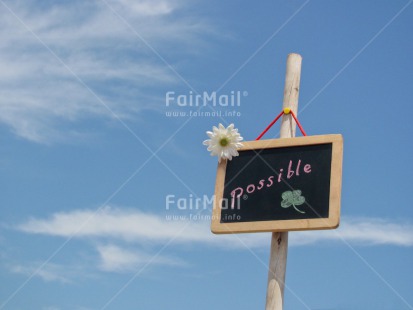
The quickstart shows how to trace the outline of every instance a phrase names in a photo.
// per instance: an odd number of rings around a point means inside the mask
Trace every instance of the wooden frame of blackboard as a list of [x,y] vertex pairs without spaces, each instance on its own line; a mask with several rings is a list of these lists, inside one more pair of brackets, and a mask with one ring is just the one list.
[[340,216],[341,186],[342,180],[342,165],[343,143],[342,135],[337,134],[332,135],[308,136],[303,137],[252,141],[243,142],[243,147],[238,150],[240,152],[254,150],[258,153],[260,150],[326,144],[332,144],[330,179],[330,184],[328,217],[322,218],[282,220],[272,220],[245,222],[237,222],[225,223],[221,222],[221,206],[224,194],[225,178],[227,166],[227,162],[225,159],[218,164],[215,188],[215,193],[212,216],[211,231],[216,234],[233,233],[262,232],[289,231],[331,229],[337,228],[339,224]]

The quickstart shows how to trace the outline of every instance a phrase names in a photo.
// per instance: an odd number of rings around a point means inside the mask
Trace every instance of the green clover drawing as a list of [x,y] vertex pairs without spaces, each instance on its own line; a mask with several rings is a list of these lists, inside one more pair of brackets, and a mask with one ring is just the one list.
[[305,197],[301,195],[301,190],[295,190],[291,191],[286,191],[282,193],[282,197],[283,201],[281,203],[281,207],[286,208],[293,206],[294,209],[299,212],[304,214],[305,212],[298,209],[296,206],[301,205],[305,202]]

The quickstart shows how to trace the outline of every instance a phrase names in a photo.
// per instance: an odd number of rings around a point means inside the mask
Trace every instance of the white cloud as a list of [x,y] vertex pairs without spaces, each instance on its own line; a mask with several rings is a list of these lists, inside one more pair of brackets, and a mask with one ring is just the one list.
[[113,244],[101,246],[97,247],[101,260],[99,268],[104,271],[127,272],[131,271],[135,271],[139,268],[143,267],[148,264],[163,265],[179,265],[181,266],[185,264],[181,260],[163,257],[164,256],[149,255],[136,250],[132,250],[123,248]]
[[200,36],[209,29],[203,22],[194,22],[193,17],[175,17],[175,12],[183,6],[182,2],[157,0],[153,1],[135,1],[123,0],[106,2],[72,1],[39,6],[36,1],[14,2],[8,1],[7,4],[36,35],[66,64],[68,69],[49,51],[4,7],[0,11],[0,35],[2,39],[0,43],[0,122],[7,125],[19,136],[32,141],[46,143],[79,136],[82,132],[78,129],[81,122],[89,118],[110,119],[114,117],[76,78],[70,70],[83,81],[121,118],[130,117],[143,109],[155,109],[163,104],[163,95],[155,91],[161,85],[173,85],[179,80],[174,74],[133,32],[111,9],[115,10],[148,42],[162,54],[172,50],[186,51],[190,50],[189,45],[200,41]]
[[166,1],[160,1],[156,2],[150,1],[137,1],[123,0],[118,1],[125,7],[140,15],[144,15],[151,16],[168,14],[172,12],[173,8],[173,3]]
[[348,218],[344,218],[339,229],[338,230],[324,231],[317,231],[313,232],[309,231],[294,233],[292,240],[293,244],[298,245],[314,244],[314,243],[322,241],[343,241],[363,245],[384,245],[407,246],[413,246],[413,225],[405,222],[378,218],[357,218],[352,217]]
[[[26,233],[65,237],[86,238],[94,238],[100,240],[117,240],[140,243],[155,243],[162,244],[171,240],[175,243],[190,243],[205,244],[213,246],[236,247],[242,247],[247,246],[252,248],[267,247],[269,243],[269,234],[212,235],[209,229],[209,222],[205,221],[175,220],[166,220],[165,216],[144,213],[134,209],[124,209],[107,207],[98,211],[88,210],[78,210],[56,213],[45,219],[30,219],[16,226],[17,229]],[[344,218],[338,230],[291,232],[290,237],[290,245],[299,246],[325,242],[345,242],[362,245],[380,245],[413,246],[413,225],[405,222],[387,219],[349,218]]]
[[28,277],[32,276],[40,278],[46,282],[59,282],[64,284],[68,283],[72,283],[74,278],[79,275],[79,271],[75,268],[67,266],[62,266],[57,264],[49,263],[45,265],[40,268],[40,264],[32,264],[26,265],[12,265],[10,268],[10,272],[24,275]]
[[[108,207],[96,211],[87,209],[56,213],[47,218],[32,218],[14,227],[18,230],[30,234],[37,234],[67,238],[71,237],[90,241],[95,250],[95,254],[88,254],[86,266],[62,266],[55,264],[48,264],[39,269],[36,264],[30,264],[26,266],[14,264],[10,271],[30,276],[37,270],[36,276],[46,281],[56,281],[62,283],[70,283],[84,276],[83,269],[93,273],[93,269],[108,272],[135,272],[149,265],[186,266],[187,263],[178,258],[160,255],[156,255],[156,248],[165,244],[184,245],[216,247],[227,249],[269,249],[271,234],[267,233],[227,235],[213,235],[209,229],[209,221],[192,221],[187,219],[175,220],[166,220],[165,216],[154,214],[144,213],[135,209],[125,209]],[[298,246],[332,244],[347,244],[364,246],[387,245],[409,247],[413,246],[413,225],[407,222],[385,219],[353,218],[344,218],[338,230],[291,232],[289,236],[289,246]]]
[[115,238],[127,241],[149,241],[163,242],[167,241],[172,237],[176,235],[176,242],[200,241],[204,241],[209,238],[208,227],[204,223],[183,221],[166,221],[164,217],[151,214],[144,213],[137,210],[113,208],[108,206],[97,211],[89,210],[75,210],[71,212],[62,212],[53,214],[49,219],[31,219],[17,227],[19,230],[32,233],[52,235],[66,237],[74,235],[76,237]]

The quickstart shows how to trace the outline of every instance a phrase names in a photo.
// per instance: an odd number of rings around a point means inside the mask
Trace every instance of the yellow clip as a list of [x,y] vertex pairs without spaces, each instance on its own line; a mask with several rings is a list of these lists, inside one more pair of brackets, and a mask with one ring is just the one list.
[[284,108],[283,110],[284,114],[290,114],[291,110],[290,108]]

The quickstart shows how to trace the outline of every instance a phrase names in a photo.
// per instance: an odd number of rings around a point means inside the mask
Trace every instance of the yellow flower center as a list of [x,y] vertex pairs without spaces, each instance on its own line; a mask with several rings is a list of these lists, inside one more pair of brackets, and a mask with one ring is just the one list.
[[229,140],[225,137],[224,137],[220,139],[219,142],[220,146],[224,147],[228,145],[229,144]]

